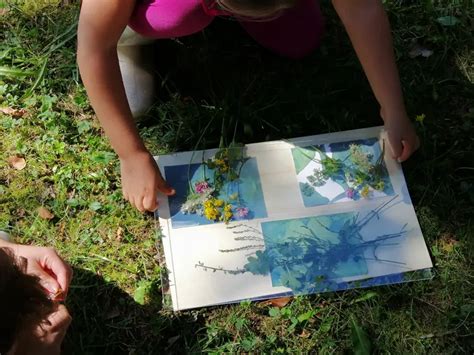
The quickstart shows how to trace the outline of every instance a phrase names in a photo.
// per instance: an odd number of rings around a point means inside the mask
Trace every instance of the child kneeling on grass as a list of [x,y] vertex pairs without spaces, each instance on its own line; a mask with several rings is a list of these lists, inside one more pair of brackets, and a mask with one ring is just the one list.
[[[78,31],[78,61],[82,77],[92,105],[121,162],[122,189],[125,198],[140,211],[153,211],[157,208],[156,195],[158,191],[168,195],[174,194],[174,190],[164,180],[152,156],[145,147],[135,126],[133,116],[145,112],[153,96],[153,82],[151,74],[146,72],[137,46],[148,42],[152,39],[172,38],[189,35],[203,29],[217,16],[233,16],[253,38],[263,46],[281,55],[296,59],[308,54],[319,46],[323,28],[323,21],[317,0],[83,0]],[[389,22],[380,0],[332,0],[333,4],[347,31],[380,106],[393,157],[402,163],[419,147],[418,137],[407,115],[394,56]]]
[[0,238],[0,354],[40,354],[49,355],[60,354],[61,344],[70,323],[71,318],[65,306],[58,302],[66,296],[72,273],[71,268],[61,259],[53,249],[15,244]]

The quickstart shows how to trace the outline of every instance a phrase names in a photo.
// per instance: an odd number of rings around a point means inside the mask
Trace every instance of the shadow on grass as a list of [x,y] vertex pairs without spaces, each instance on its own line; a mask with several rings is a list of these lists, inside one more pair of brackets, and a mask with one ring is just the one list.
[[[144,136],[157,145],[171,151],[214,148],[221,142],[228,143],[234,139],[239,142],[247,143],[361,128],[384,124],[379,117],[379,107],[346,35],[332,9],[324,6],[327,17],[327,34],[320,49],[302,60],[292,60],[284,58],[262,48],[250,38],[237,22],[216,19],[204,32],[175,41],[165,40],[156,42],[157,60],[157,74],[161,84],[157,103],[141,126]],[[434,24],[436,13],[418,13],[415,8],[406,9],[401,5],[391,4],[389,9],[393,27],[395,47],[408,111],[411,118],[424,114],[426,118],[415,125],[423,145],[404,166],[411,194],[416,206],[428,208],[434,218],[443,221],[447,228],[461,225],[474,214],[474,174],[472,168],[474,157],[474,145],[472,138],[474,131],[474,85],[469,80],[468,66],[463,72],[460,59],[474,42],[465,27],[447,28]],[[415,42],[434,50],[430,58],[411,58],[409,53]],[[471,55],[463,58],[468,62],[474,60]]]
[[[234,138],[238,141],[247,143],[379,125],[378,107],[351,48],[347,43],[340,46],[336,43],[348,41],[343,37],[332,35],[329,44],[335,52],[329,53],[327,38],[321,48],[302,60],[294,60],[282,57],[261,47],[248,36],[237,22],[216,19],[208,29],[201,33],[175,41],[156,41],[157,69],[160,83],[159,104],[150,113],[150,118],[144,125],[162,127],[160,134],[173,150],[193,149],[201,133],[205,133],[199,147],[214,147],[219,144],[221,137],[228,142]],[[173,129],[177,139],[165,140]],[[205,130],[210,118],[214,118],[213,124]],[[340,33],[340,28],[334,27],[334,32]]]
[[161,293],[156,289],[151,292],[150,302],[143,306],[137,303],[130,295],[95,273],[82,269],[74,268],[74,277],[69,294],[67,304],[73,320],[64,343],[64,352],[68,354],[138,354],[163,352],[172,353],[198,353],[200,350],[197,344],[196,334],[203,325],[201,321],[193,316],[192,312],[177,314],[162,309]]

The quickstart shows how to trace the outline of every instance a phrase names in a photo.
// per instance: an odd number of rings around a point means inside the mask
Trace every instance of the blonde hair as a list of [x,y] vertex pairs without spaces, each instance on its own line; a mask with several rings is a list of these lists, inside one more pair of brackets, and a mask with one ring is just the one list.
[[272,16],[286,9],[294,7],[299,0],[217,0],[218,4],[223,8],[237,15],[240,15],[252,17],[263,17],[261,18]]

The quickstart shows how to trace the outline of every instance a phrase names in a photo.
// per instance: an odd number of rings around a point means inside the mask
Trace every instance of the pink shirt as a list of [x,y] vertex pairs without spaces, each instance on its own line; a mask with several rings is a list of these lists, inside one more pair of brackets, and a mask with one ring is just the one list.
[[210,24],[214,17],[206,14],[203,9],[201,4],[201,0],[142,0],[137,2],[136,8],[132,16],[129,24],[132,29],[141,34],[148,37],[159,38],[172,38],[186,36],[201,31]]
[[[282,55],[295,59],[303,57],[319,46],[323,33],[324,23],[317,0],[300,0],[295,7],[284,11],[280,17],[267,22],[249,22],[239,21],[246,31],[261,45]],[[139,0],[129,23],[130,27],[135,31],[145,36],[160,39],[186,36],[200,31],[209,25],[215,17],[205,13],[200,0]]]

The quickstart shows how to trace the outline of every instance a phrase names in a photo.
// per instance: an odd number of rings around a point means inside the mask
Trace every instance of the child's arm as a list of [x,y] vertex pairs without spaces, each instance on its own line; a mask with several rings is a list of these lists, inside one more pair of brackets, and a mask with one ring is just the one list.
[[376,97],[381,107],[381,115],[384,121],[394,158],[401,162],[409,158],[419,145],[419,140],[406,112],[398,73],[394,56],[390,25],[387,16],[380,0],[333,0],[333,4],[341,19],[346,29]]
[[83,0],[82,5],[78,33],[78,62],[82,78],[92,105],[114,149],[120,158],[122,181],[122,188],[125,198],[140,211],[148,210],[152,211],[157,208],[156,199],[156,194],[158,190],[168,195],[174,192],[163,179],[152,157],[145,147],[137,131],[127,100],[120,71],[117,54],[117,43],[131,15],[135,4],[135,0]]

